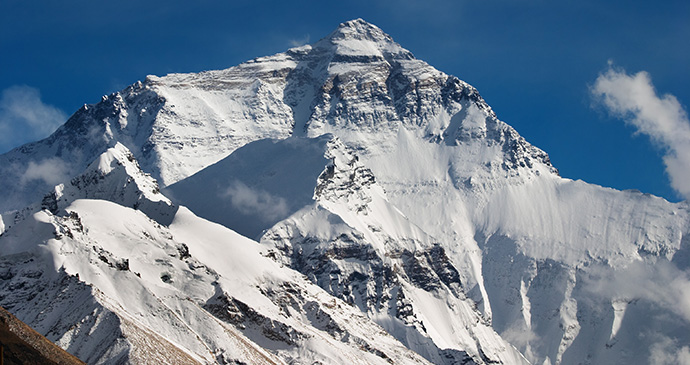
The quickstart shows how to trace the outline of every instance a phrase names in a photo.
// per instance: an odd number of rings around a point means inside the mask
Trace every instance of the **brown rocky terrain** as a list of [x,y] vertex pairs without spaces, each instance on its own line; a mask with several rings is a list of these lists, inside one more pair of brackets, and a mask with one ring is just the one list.
[[0,365],[28,364],[84,364],[82,361],[62,349],[18,319],[0,306]]

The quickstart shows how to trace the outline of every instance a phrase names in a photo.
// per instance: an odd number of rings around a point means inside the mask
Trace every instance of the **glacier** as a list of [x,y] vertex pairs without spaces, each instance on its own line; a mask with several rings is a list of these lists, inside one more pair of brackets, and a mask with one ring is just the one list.
[[[223,70],[150,77],[80,109],[51,136],[0,156],[0,304],[67,350],[90,363],[163,361],[167,362],[364,363],[501,363],[570,364],[683,363],[690,349],[690,206],[634,191],[620,191],[560,177],[545,152],[530,144],[493,112],[474,87],[421,61],[374,25],[360,19],[345,22],[320,41]],[[59,174],[40,173],[43,166],[57,167]]]

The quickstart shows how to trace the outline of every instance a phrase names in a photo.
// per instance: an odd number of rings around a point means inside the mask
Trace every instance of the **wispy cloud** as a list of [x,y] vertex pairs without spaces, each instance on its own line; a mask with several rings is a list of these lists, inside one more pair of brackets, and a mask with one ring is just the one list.
[[245,184],[236,180],[222,194],[222,198],[229,198],[232,204],[237,210],[246,215],[252,215],[262,217],[266,220],[274,220],[283,217],[288,214],[289,210],[285,199],[271,195],[268,192],[255,190],[249,187]]
[[44,182],[49,185],[55,185],[67,181],[69,178],[68,171],[68,167],[62,159],[55,157],[42,160],[38,162],[30,161],[25,171],[20,177],[20,184],[25,184],[31,181],[39,180]]
[[665,152],[664,161],[672,188],[686,198],[690,200],[690,123],[688,115],[676,97],[670,94],[658,95],[647,72],[642,71],[630,76],[623,70],[610,65],[608,70],[600,75],[591,89],[593,96],[605,106],[612,115],[622,119],[637,128],[638,132],[646,134]]
[[38,89],[27,86],[12,86],[2,91],[0,99],[0,144],[13,144],[25,142],[45,137],[51,133],[67,119],[67,115],[58,108],[43,103]]
[[649,363],[652,363],[662,365],[690,365],[690,346],[681,346],[670,338],[663,336],[658,336],[661,338],[650,347],[650,352]]
[[288,44],[292,47],[297,47],[302,46],[308,44],[310,40],[310,36],[308,34],[303,37],[299,39],[290,39],[288,42]]

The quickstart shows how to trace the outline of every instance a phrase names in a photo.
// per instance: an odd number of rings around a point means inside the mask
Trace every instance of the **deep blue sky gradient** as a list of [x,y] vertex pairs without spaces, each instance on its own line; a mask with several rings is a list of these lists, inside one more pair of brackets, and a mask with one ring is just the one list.
[[[76,0],[52,1],[0,0],[0,91],[17,84],[39,88],[43,102],[58,107],[69,115],[85,103],[96,103],[104,96],[151,75],[227,68],[253,58],[281,52],[294,45],[314,42],[331,32],[341,22],[360,17],[382,28],[404,47],[439,70],[453,74],[475,86],[500,118],[518,130],[528,141],[548,152],[563,176],[620,189],[637,189],[676,201],[681,200],[669,186],[659,151],[644,135],[633,135],[634,130],[593,104],[588,89],[600,72],[606,71],[609,59],[630,73],[648,70],[659,93],[673,93],[686,108],[690,102],[690,2],[677,0],[644,1],[604,0],[500,0],[412,1],[408,0],[292,1],[112,1],[108,2]],[[27,141],[17,139],[13,145],[0,145],[0,153]]]

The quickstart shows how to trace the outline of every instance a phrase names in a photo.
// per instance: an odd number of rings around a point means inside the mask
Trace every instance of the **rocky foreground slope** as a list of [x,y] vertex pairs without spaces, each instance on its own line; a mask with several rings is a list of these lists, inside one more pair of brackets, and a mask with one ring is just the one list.
[[0,306],[0,356],[2,364],[12,365],[27,364],[51,364],[78,365],[84,363],[72,355],[68,353],[29,327],[6,310]]

